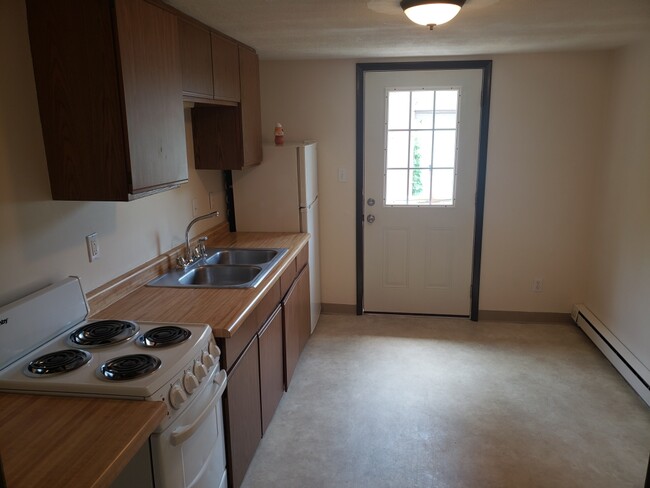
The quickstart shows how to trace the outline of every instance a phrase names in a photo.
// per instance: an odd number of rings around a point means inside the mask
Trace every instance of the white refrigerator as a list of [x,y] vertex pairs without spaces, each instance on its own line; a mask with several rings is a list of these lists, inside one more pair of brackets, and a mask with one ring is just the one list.
[[311,316],[311,330],[313,331],[320,315],[321,305],[319,242],[319,209],[317,167],[317,146],[315,142],[306,141],[302,143],[286,143],[282,146],[265,145],[263,149],[264,158],[260,165],[232,173],[236,230],[241,231],[280,232],[304,232],[310,234],[309,249]]

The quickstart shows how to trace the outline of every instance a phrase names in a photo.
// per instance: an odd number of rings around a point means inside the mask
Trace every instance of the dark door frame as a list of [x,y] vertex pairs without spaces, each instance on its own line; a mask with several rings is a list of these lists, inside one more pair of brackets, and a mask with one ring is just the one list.
[[356,68],[356,258],[357,298],[356,307],[357,315],[363,314],[363,286],[364,258],[363,254],[364,192],[364,120],[365,72],[385,71],[462,70],[482,70],[482,88],[479,145],[475,213],[472,269],[470,320],[478,321],[481,259],[483,232],[484,208],[490,105],[492,67],[492,60],[471,61],[394,62],[386,63],[357,63]]

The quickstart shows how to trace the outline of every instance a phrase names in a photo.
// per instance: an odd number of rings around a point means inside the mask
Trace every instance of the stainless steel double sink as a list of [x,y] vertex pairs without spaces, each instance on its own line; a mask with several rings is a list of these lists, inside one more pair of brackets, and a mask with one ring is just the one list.
[[207,248],[205,257],[196,261],[184,269],[177,269],[169,272],[149,282],[146,286],[159,287],[204,288],[253,288],[263,280],[287,252],[288,248],[269,248],[265,249],[255,248]]

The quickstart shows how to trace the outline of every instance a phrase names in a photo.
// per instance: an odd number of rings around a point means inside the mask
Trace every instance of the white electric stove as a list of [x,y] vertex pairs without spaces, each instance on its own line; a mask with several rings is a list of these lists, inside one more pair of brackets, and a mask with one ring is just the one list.
[[[70,277],[0,309],[0,391],[43,394],[102,397],[165,402],[169,414],[151,437],[146,449],[152,461],[147,467],[133,466],[125,470],[126,479],[117,481],[115,486],[149,486],[157,488],[200,486],[225,487],[226,479],[221,398],[227,382],[226,371],[219,368],[220,352],[214,340],[210,327],[204,324],[181,324],[155,323],[125,320],[87,320],[89,310],[79,279]],[[138,463],[146,462],[148,454],[143,452]]]

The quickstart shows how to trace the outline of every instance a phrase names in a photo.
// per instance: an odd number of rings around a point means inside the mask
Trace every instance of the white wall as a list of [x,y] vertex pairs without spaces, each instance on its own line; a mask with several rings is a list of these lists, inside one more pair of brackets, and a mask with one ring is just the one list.
[[[575,237],[586,228],[590,213],[588,186],[577,185],[580,177],[590,181],[596,163],[602,156],[606,107],[603,102],[609,98],[611,52],[493,56],[494,65],[485,215],[485,228],[480,308],[486,310],[568,312],[572,304],[584,298],[585,245]],[[290,139],[318,139],[322,231],[321,235],[323,303],[355,304],[355,60],[340,61],[270,61],[261,63],[262,101],[262,119],[267,138],[271,140],[274,122],[282,122]],[[544,291],[535,295],[531,290],[533,278],[544,278]],[[348,171],[348,182],[342,184],[337,178],[340,166]]]
[[[51,200],[27,31],[24,0],[2,0],[0,6],[0,127],[0,306],[70,274],[79,276],[86,291],[93,289],[181,243],[184,239],[185,227],[192,217],[192,199],[198,199],[200,214],[209,211],[209,191],[217,192],[219,201],[224,201],[221,171],[194,171],[189,111],[185,109],[190,167],[190,181],[178,189],[126,203],[84,202],[60,202]],[[84,236],[97,231],[101,255],[99,260],[89,264]],[[193,234],[218,222],[214,220],[198,224]],[[225,202],[219,208],[225,211]]]
[[595,210],[592,259],[590,263],[590,277],[586,305],[634,355],[650,369],[650,38],[647,41],[620,51],[612,68],[614,80],[611,114],[610,146],[594,190],[593,199]]

